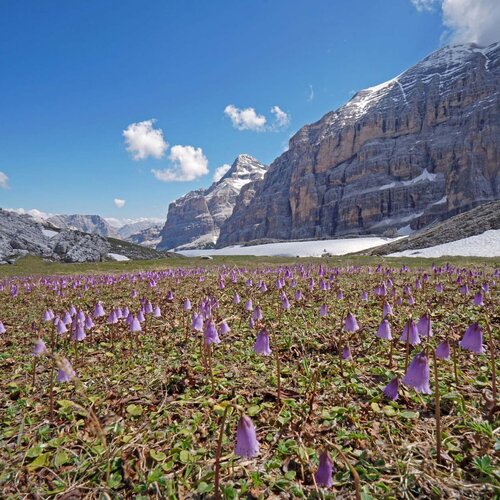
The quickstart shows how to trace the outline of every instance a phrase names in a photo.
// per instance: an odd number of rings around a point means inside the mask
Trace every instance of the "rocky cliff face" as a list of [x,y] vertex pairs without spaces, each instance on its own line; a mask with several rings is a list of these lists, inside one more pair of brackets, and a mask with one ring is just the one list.
[[71,215],[57,215],[50,217],[47,221],[57,227],[63,229],[73,229],[87,233],[97,234],[104,237],[110,237],[119,238],[120,236],[117,230],[110,225],[104,218],[98,215],[84,215],[75,214]]
[[95,262],[104,260],[110,249],[110,244],[102,237],[96,234],[86,234],[76,231],[68,230],[54,231],[45,229],[41,224],[28,215],[21,215],[0,209],[0,263],[10,262],[28,253],[52,260],[70,262]]
[[499,155],[500,133],[500,43],[483,48],[470,44],[442,48],[397,77],[380,85],[360,91],[345,105],[313,124],[303,127],[290,141],[288,150],[272,163],[264,179],[254,184],[246,203],[238,201],[232,215],[222,225],[218,246],[266,238],[288,239],[315,238],[340,235],[394,232],[407,233],[500,197]]
[[238,156],[228,172],[217,182],[213,183],[210,188],[192,191],[173,202],[169,206],[167,220],[161,232],[161,242],[156,248],[160,249],[187,248],[200,248],[212,246],[216,243],[221,225],[231,215],[237,198],[244,186],[263,178],[267,168],[251,156],[242,154]]

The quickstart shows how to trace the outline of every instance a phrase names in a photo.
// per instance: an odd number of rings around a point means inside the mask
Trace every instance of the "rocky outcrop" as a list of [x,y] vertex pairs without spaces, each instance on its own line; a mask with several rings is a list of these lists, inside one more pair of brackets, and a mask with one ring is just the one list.
[[79,215],[81,214],[65,215],[62,214],[53,216],[47,219],[48,222],[57,227],[63,229],[72,229],[87,233],[97,234],[104,237],[120,237],[117,230],[113,227],[102,217],[98,215]]
[[161,239],[161,226],[155,224],[154,226],[143,229],[135,233],[129,235],[126,239],[131,242],[148,247],[155,248],[160,243]]
[[417,232],[404,239],[399,239],[394,242],[358,253],[368,255],[386,255],[392,253],[408,250],[422,249],[451,242],[478,235],[490,230],[500,229],[500,201],[487,203],[463,213],[457,215],[449,219]]
[[288,150],[272,163],[264,179],[253,186],[255,192],[248,203],[237,203],[232,215],[223,224],[217,246],[267,238],[282,239],[319,238],[341,235],[397,232],[406,234],[489,201],[500,198],[499,154],[500,132],[499,94],[500,84],[500,43],[483,48],[470,44],[442,48],[392,80],[359,92],[345,105],[313,124],[303,127],[290,141]]
[[228,172],[218,181],[214,183],[207,189],[195,190],[176,200],[169,205],[167,220],[161,232],[161,242],[156,248],[160,249],[189,248],[206,248],[214,245],[219,235],[220,227],[233,211],[237,199],[244,186],[263,178],[267,168],[251,156],[242,154],[238,156]]
[[69,262],[95,262],[104,260],[110,249],[110,245],[105,238],[95,234],[86,234],[71,230],[62,230],[58,232],[46,229],[29,215],[21,215],[0,209],[0,263],[11,262],[22,255],[31,254],[50,260]]

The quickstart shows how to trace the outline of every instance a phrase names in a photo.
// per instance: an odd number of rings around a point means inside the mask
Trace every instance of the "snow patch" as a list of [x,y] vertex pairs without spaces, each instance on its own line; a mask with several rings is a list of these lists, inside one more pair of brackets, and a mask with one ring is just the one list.
[[496,230],[489,230],[479,235],[474,236],[451,242],[422,249],[407,250],[390,254],[389,257],[424,257],[435,258],[445,256],[466,256],[489,257],[500,257],[500,230]]
[[333,255],[342,255],[359,251],[389,243],[401,238],[364,237],[366,238],[352,238],[329,240],[299,241],[282,242],[251,246],[242,246],[238,245],[214,250],[177,250],[177,252],[183,255],[192,257],[212,255],[236,255],[259,256],[310,257],[320,257],[326,253]]
[[108,258],[109,256],[112,260],[119,261],[129,261],[130,259],[126,256],[120,254],[112,253],[108,253]]

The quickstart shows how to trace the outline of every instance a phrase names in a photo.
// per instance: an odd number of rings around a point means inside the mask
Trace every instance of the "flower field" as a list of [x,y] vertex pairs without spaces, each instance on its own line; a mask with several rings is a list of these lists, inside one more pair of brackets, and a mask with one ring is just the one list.
[[243,266],[212,265],[124,273],[12,277],[0,278],[0,485],[3,498],[222,498],[493,498],[500,490],[498,455],[500,449],[495,349],[500,327],[499,271],[485,265],[458,267],[448,264],[424,268],[360,266],[335,267],[326,263]]

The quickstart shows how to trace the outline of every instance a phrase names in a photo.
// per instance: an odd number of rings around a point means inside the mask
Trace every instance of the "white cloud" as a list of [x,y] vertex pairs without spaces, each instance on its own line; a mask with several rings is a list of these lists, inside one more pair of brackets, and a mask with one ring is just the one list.
[[0,171],[0,187],[4,189],[8,189],[9,188],[8,181],[9,178],[8,177],[4,172]]
[[43,212],[37,209],[34,209],[26,210],[23,208],[5,208],[5,210],[19,214],[27,214],[40,221],[45,220],[53,216],[55,214]]
[[435,7],[440,7],[443,18],[443,23],[447,30],[444,34],[444,38],[453,43],[476,43],[480,45],[487,45],[500,40],[500,0],[410,0],[419,12],[428,11],[433,11]]
[[275,121],[274,128],[283,128],[289,125],[290,121],[290,116],[279,107],[279,106],[276,105],[271,108],[271,114],[272,112],[275,116]]
[[451,40],[456,43],[473,42],[482,45],[487,45],[500,40],[500,0],[443,0],[442,4],[443,16],[443,21],[445,25],[451,32]]
[[231,104],[225,107],[224,113],[231,119],[234,129],[242,130],[264,131],[267,120],[265,116],[257,114],[254,108],[251,107],[243,109],[238,108]]
[[434,8],[436,4],[436,0],[411,0],[412,3],[419,12],[427,11],[431,12],[430,11],[434,10]]
[[223,164],[216,169],[214,174],[213,177],[213,182],[217,182],[230,170],[231,166],[232,165],[227,164]]
[[151,156],[158,159],[163,156],[168,147],[168,143],[164,139],[162,129],[154,129],[154,119],[144,121],[130,124],[122,134],[124,136],[127,147],[127,151],[131,153],[134,160],[142,160]]
[[123,199],[116,198],[113,200],[116,207],[121,208],[125,205],[125,200]]
[[208,161],[201,148],[195,148],[192,146],[186,146],[176,145],[171,148],[169,159],[175,165],[171,168],[161,170],[151,169],[156,179],[166,182],[175,181],[191,181],[208,173]]
[[309,94],[307,100],[309,102],[313,101],[315,95],[314,90],[312,84],[309,84]]

